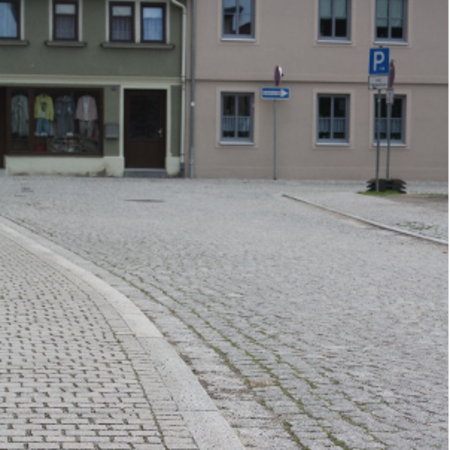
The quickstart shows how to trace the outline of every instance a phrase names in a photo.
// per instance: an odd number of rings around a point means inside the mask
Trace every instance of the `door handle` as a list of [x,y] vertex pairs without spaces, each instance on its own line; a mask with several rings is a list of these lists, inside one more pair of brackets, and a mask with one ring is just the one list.
[[158,135],[160,138],[163,137],[163,132],[162,128],[158,130]]

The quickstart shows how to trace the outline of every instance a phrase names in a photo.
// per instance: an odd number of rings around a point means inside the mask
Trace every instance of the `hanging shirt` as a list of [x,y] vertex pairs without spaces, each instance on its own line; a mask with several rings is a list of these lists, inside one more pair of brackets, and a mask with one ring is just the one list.
[[28,136],[29,132],[29,121],[28,98],[23,95],[17,95],[11,98],[11,132],[20,136]]

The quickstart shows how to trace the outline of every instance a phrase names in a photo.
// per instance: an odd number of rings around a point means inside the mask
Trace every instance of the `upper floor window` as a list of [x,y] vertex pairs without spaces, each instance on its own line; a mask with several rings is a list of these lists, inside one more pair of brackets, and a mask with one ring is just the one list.
[[0,39],[20,39],[20,0],[12,0],[8,1],[0,0]]
[[135,21],[134,10],[134,3],[129,2],[127,3],[122,3],[110,2],[110,40],[117,42],[134,42],[134,25]]
[[348,40],[350,37],[350,0],[319,0],[319,39],[343,39]]
[[318,95],[318,115],[317,138],[317,142],[322,143],[342,143],[347,143],[349,140],[348,136],[349,124],[349,95]]
[[223,93],[221,97],[221,141],[240,142],[253,142],[253,103],[254,95],[250,93]]
[[254,6],[255,0],[223,0],[223,9],[222,13],[223,19],[223,30],[222,35],[226,38],[237,38],[252,39],[255,35],[255,21]]
[[79,39],[78,30],[78,2],[74,1],[54,1],[53,6],[53,40],[58,41],[76,41]]
[[376,39],[387,40],[398,40],[402,41],[406,40],[406,0],[376,0]]
[[133,1],[114,2],[109,2],[109,40],[112,42],[133,43],[137,42],[146,43],[165,43],[167,39],[166,32],[166,3],[156,3]]
[[141,4],[141,42],[165,42],[165,5],[161,4]]

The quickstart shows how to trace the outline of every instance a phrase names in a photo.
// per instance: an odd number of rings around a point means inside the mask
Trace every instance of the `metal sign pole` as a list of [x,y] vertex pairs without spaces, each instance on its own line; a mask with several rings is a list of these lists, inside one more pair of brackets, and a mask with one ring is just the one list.
[[[273,179],[275,180],[277,179],[277,175],[276,158],[277,157],[276,152],[277,151],[276,144],[276,100],[274,97],[274,107],[273,105],[274,113],[274,158]],[[283,76],[283,72],[281,67],[276,65],[274,73],[274,82],[276,87],[280,86],[281,79]]]
[[276,169],[276,149],[277,151],[276,144],[276,100],[273,101],[274,121],[274,160],[273,179],[275,180],[277,179],[276,174],[277,170]]
[[390,101],[387,105],[387,154],[386,175],[386,180],[389,180],[389,170],[390,154],[390,150],[391,130],[391,115],[392,105]]
[[376,166],[376,192],[379,192],[379,176],[380,154],[380,118],[381,94],[381,90],[378,90],[377,99],[377,117],[376,122],[377,144]]
[[386,180],[389,180],[390,174],[389,175],[390,155],[391,128],[392,107],[394,100],[394,94],[393,87],[395,79],[395,61],[391,60],[389,68],[388,89],[386,93],[387,113],[387,153],[386,176]]

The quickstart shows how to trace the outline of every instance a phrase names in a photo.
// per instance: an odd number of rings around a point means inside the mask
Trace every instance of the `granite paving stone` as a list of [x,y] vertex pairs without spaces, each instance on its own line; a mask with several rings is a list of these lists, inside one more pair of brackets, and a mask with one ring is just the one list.
[[[356,217],[444,242],[448,239],[447,185],[443,183],[408,183],[409,195],[401,200],[362,196],[366,183],[351,182],[232,180],[167,180],[0,176],[0,215],[5,224],[34,239],[115,287],[143,311],[190,368],[239,437],[245,448],[263,450],[317,449],[388,450],[442,448],[447,437],[448,359],[447,350],[448,246],[379,228]],[[150,340],[130,337],[121,317],[103,305],[109,327],[97,327],[103,308],[91,312],[89,287],[80,292],[75,307],[72,293],[64,291],[64,276],[47,273],[43,278],[56,280],[50,290],[38,286],[43,277],[36,267],[20,278],[5,270],[9,303],[0,302],[1,329],[17,337],[0,348],[1,382],[14,383],[16,389],[33,386],[53,390],[51,403],[36,395],[34,406],[0,389],[0,421],[13,423],[12,408],[19,408],[17,417],[36,420],[36,410],[48,408],[46,420],[56,420],[60,427],[64,413],[74,413],[73,419],[83,419],[90,398],[82,392],[90,379],[97,395],[90,397],[101,409],[116,407],[112,420],[128,415],[161,433],[159,447],[193,446],[170,398],[159,398],[146,417],[140,415],[160,381],[142,359],[144,352],[155,357]],[[128,383],[128,379],[136,379],[135,367],[150,371],[148,380]],[[180,425],[180,436],[164,443],[164,431],[172,433]],[[10,369],[17,366],[22,370],[22,383]],[[129,199],[159,199],[158,203],[133,202]],[[132,388],[119,394],[113,383]],[[7,268],[12,257],[9,249],[2,265]],[[38,325],[43,319],[52,325],[44,329]],[[17,253],[23,267],[28,256]],[[107,448],[110,443],[100,442],[99,448]]]

